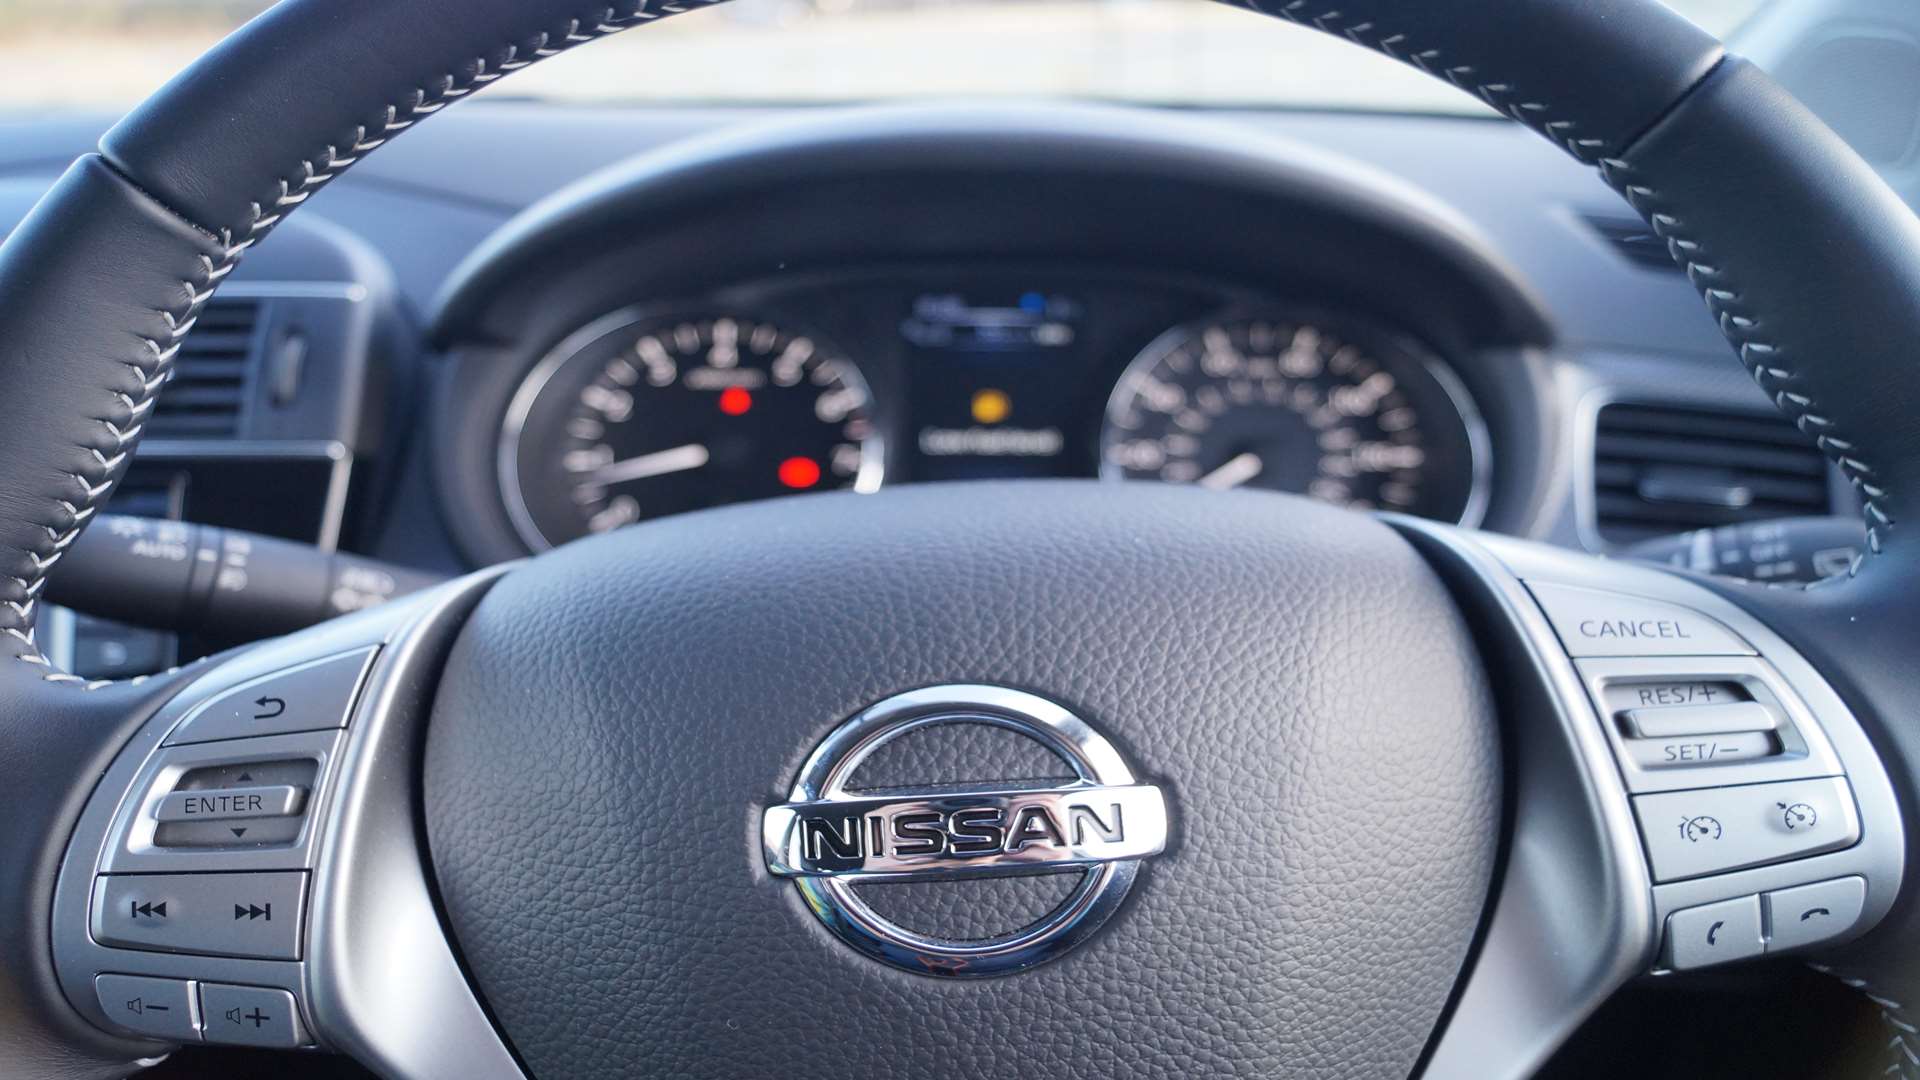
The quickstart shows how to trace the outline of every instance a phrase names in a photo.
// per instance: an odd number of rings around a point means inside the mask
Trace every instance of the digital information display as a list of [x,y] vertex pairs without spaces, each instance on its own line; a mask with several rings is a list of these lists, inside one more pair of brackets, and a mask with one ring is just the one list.
[[917,296],[900,327],[909,348],[911,414],[915,419],[912,476],[926,480],[1062,475],[1067,438],[1064,428],[1077,409],[1084,359],[1078,346],[1082,305],[1069,297],[1040,291],[975,296],[951,291]]

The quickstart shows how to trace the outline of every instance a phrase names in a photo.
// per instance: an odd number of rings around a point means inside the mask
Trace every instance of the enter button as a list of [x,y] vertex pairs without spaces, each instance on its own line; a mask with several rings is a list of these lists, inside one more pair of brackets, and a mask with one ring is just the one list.
[[302,788],[289,785],[265,785],[251,787],[210,789],[173,792],[163,798],[155,812],[156,819],[163,822],[290,816],[298,812],[304,793]]

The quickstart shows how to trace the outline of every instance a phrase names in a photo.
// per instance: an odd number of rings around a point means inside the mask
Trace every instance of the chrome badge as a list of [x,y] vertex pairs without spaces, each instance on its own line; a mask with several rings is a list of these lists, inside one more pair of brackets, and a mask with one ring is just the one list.
[[[1063,707],[1027,693],[994,686],[956,685],[909,691],[873,705],[832,732],[805,763],[787,803],[769,808],[763,817],[764,856],[772,874],[793,878],[811,910],[842,939],[873,958],[919,974],[965,977],[1007,974],[1046,961],[1085,939],[1114,912],[1133,882],[1142,859],[1163,851],[1168,833],[1166,802],[1158,787],[1139,783],[1111,743]],[[942,725],[982,725],[1023,736],[1060,764],[1057,781],[1009,780],[930,784],[923,791],[888,785],[864,791],[852,783],[859,768],[895,739]],[[902,925],[861,892],[867,886],[1019,876],[1078,874],[1079,881],[1035,920],[983,934],[976,925],[950,935]]]

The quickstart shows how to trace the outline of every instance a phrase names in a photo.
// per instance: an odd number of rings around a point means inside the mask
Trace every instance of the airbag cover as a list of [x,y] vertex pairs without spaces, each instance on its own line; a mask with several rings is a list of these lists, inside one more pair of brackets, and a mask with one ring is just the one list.
[[[1407,1076],[1440,1019],[1486,902],[1499,829],[1499,759],[1490,690],[1467,628],[1433,573],[1395,532],[1366,517],[1283,496],[1094,483],[990,483],[809,496],[674,518],[558,549],[509,574],[482,602],[452,654],[430,727],[424,794],[428,837],[449,920],[480,992],[536,1077],[679,1076],[989,1077]],[[904,973],[862,957],[826,931],[761,860],[761,811],[783,800],[805,755],[845,717],[906,688],[978,682],[1025,689],[1061,703],[1099,728],[1168,799],[1172,835],[1109,924],[1065,957],[1001,979],[953,980]],[[994,890],[972,890],[949,902],[991,902]]]

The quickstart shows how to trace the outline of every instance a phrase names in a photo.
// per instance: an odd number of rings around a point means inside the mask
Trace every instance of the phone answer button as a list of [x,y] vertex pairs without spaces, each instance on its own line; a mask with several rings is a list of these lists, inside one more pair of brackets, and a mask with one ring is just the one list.
[[1761,955],[1766,947],[1762,932],[1760,899],[1756,894],[1744,897],[1677,911],[1669,915],[1667,930],[1667,965],[1676,970],[1696,968]]

